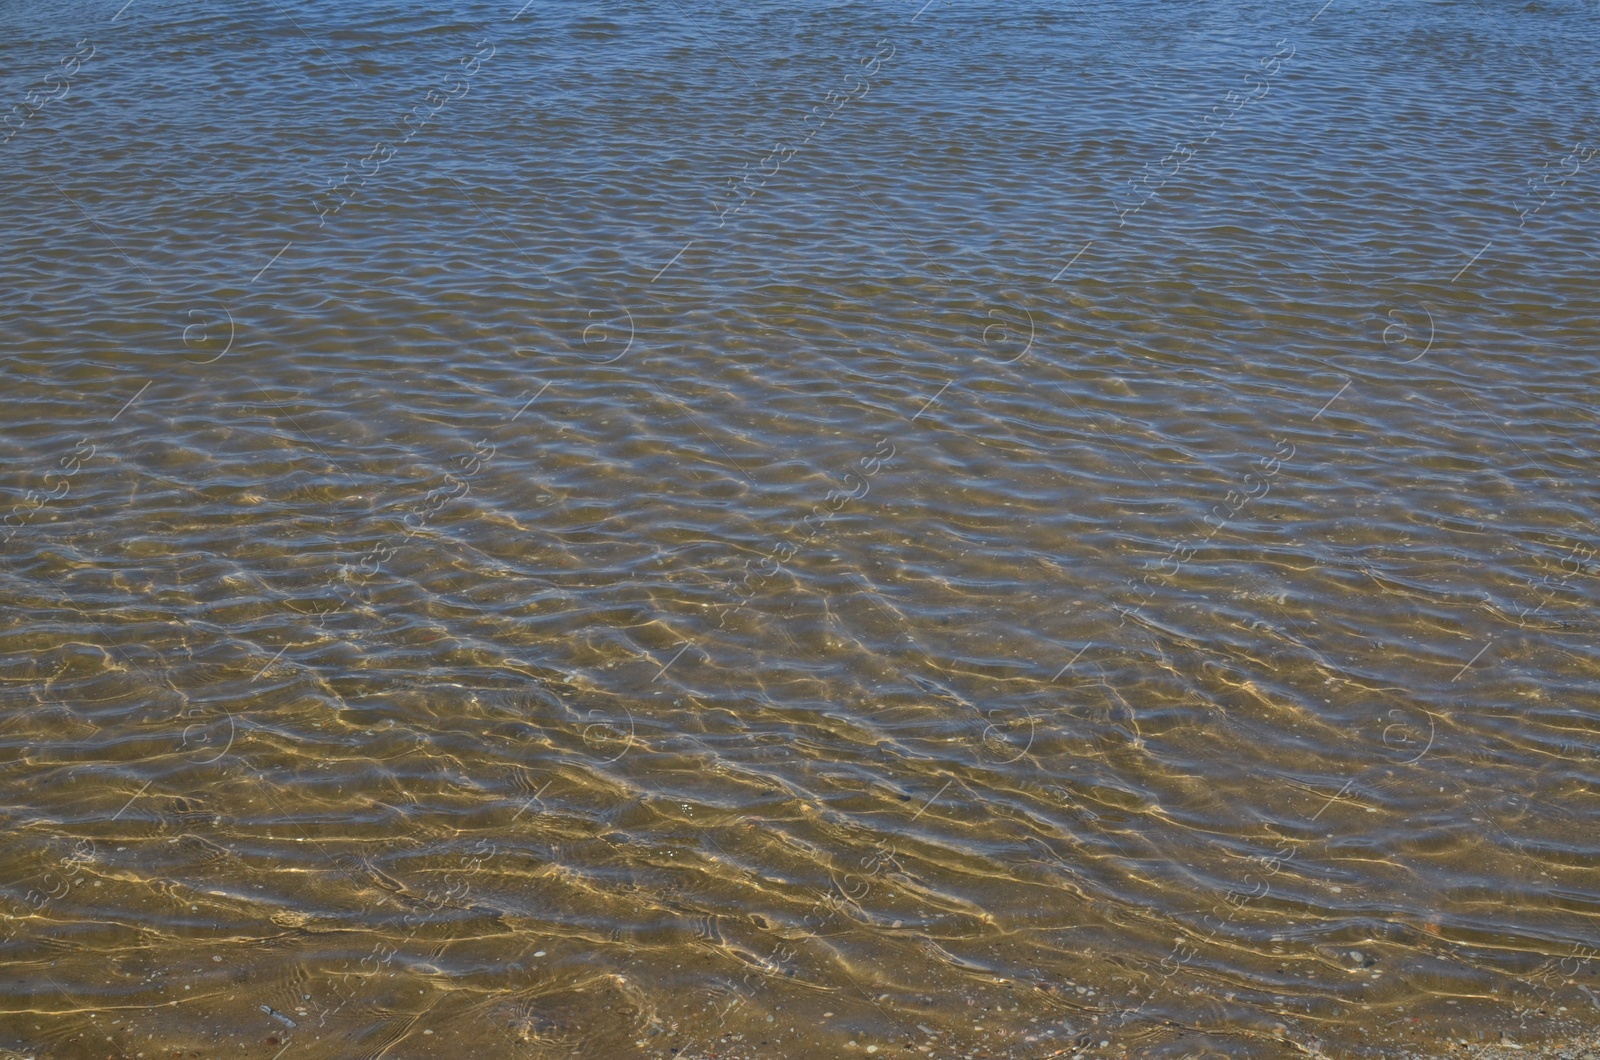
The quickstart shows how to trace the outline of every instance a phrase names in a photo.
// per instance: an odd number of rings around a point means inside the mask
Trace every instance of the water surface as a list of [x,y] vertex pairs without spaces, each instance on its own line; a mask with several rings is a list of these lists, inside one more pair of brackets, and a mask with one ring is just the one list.
[[1355,1056],[1587,1033],[1600,1027],[1600,767],[1596,512],[1600,8],[1580,1],[811,3],[235,4],[141,0],[1,6],[0,283],[4,554],[0,564],[0,1046],[27,1055],[340,1057]]

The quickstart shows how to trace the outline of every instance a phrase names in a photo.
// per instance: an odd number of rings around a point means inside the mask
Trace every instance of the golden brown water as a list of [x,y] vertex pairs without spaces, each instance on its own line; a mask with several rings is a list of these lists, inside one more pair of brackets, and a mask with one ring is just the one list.
[[1354,3],[997,2],[318,4],[0,4],[0,221],[3,497],[0,649],[0,1053],[42,1057],[1232,1057],[1396,1055],[1600,1030],[1600,649],[1596,642],[1600,252],[1599,8],[1576,0]]

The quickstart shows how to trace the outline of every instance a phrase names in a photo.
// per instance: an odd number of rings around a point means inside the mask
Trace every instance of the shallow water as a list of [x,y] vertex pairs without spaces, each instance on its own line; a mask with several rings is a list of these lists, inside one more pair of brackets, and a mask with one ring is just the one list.
[[1600,220],[1600,6],[1575,0],[1424,2],[605,3],[253,5],[120,1],[1,6],[0,317],[5,394],[0,636],[0,1046],[36,1056],[1041,1056],[1352,1055],[1600,1029],[1600,646],[1596,646]]

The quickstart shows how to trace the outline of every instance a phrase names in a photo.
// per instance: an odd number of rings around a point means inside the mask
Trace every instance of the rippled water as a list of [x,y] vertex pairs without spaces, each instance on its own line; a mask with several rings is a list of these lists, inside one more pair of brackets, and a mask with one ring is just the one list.
[[1600,646],[1596,646],[1600,222],[1600,7],[1575,1],[791,3],[259,4],[0,4],[0,221],[4,558],[0,570],[0,1047],[35,1056],[1257,1056],[1381,1054],[1600,1029]]

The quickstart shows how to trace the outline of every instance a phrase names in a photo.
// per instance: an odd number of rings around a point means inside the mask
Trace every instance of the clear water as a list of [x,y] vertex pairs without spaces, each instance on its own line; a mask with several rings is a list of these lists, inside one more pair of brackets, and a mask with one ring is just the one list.
[[0,335],[0,501],[0,1046],[31,1056],[638,1057],[1359,1055],[1579,1034],[1599,1028],[1600,647],[1596,644],[1600,7],[1581,2],[808,2],[256,3],[0,4]]

